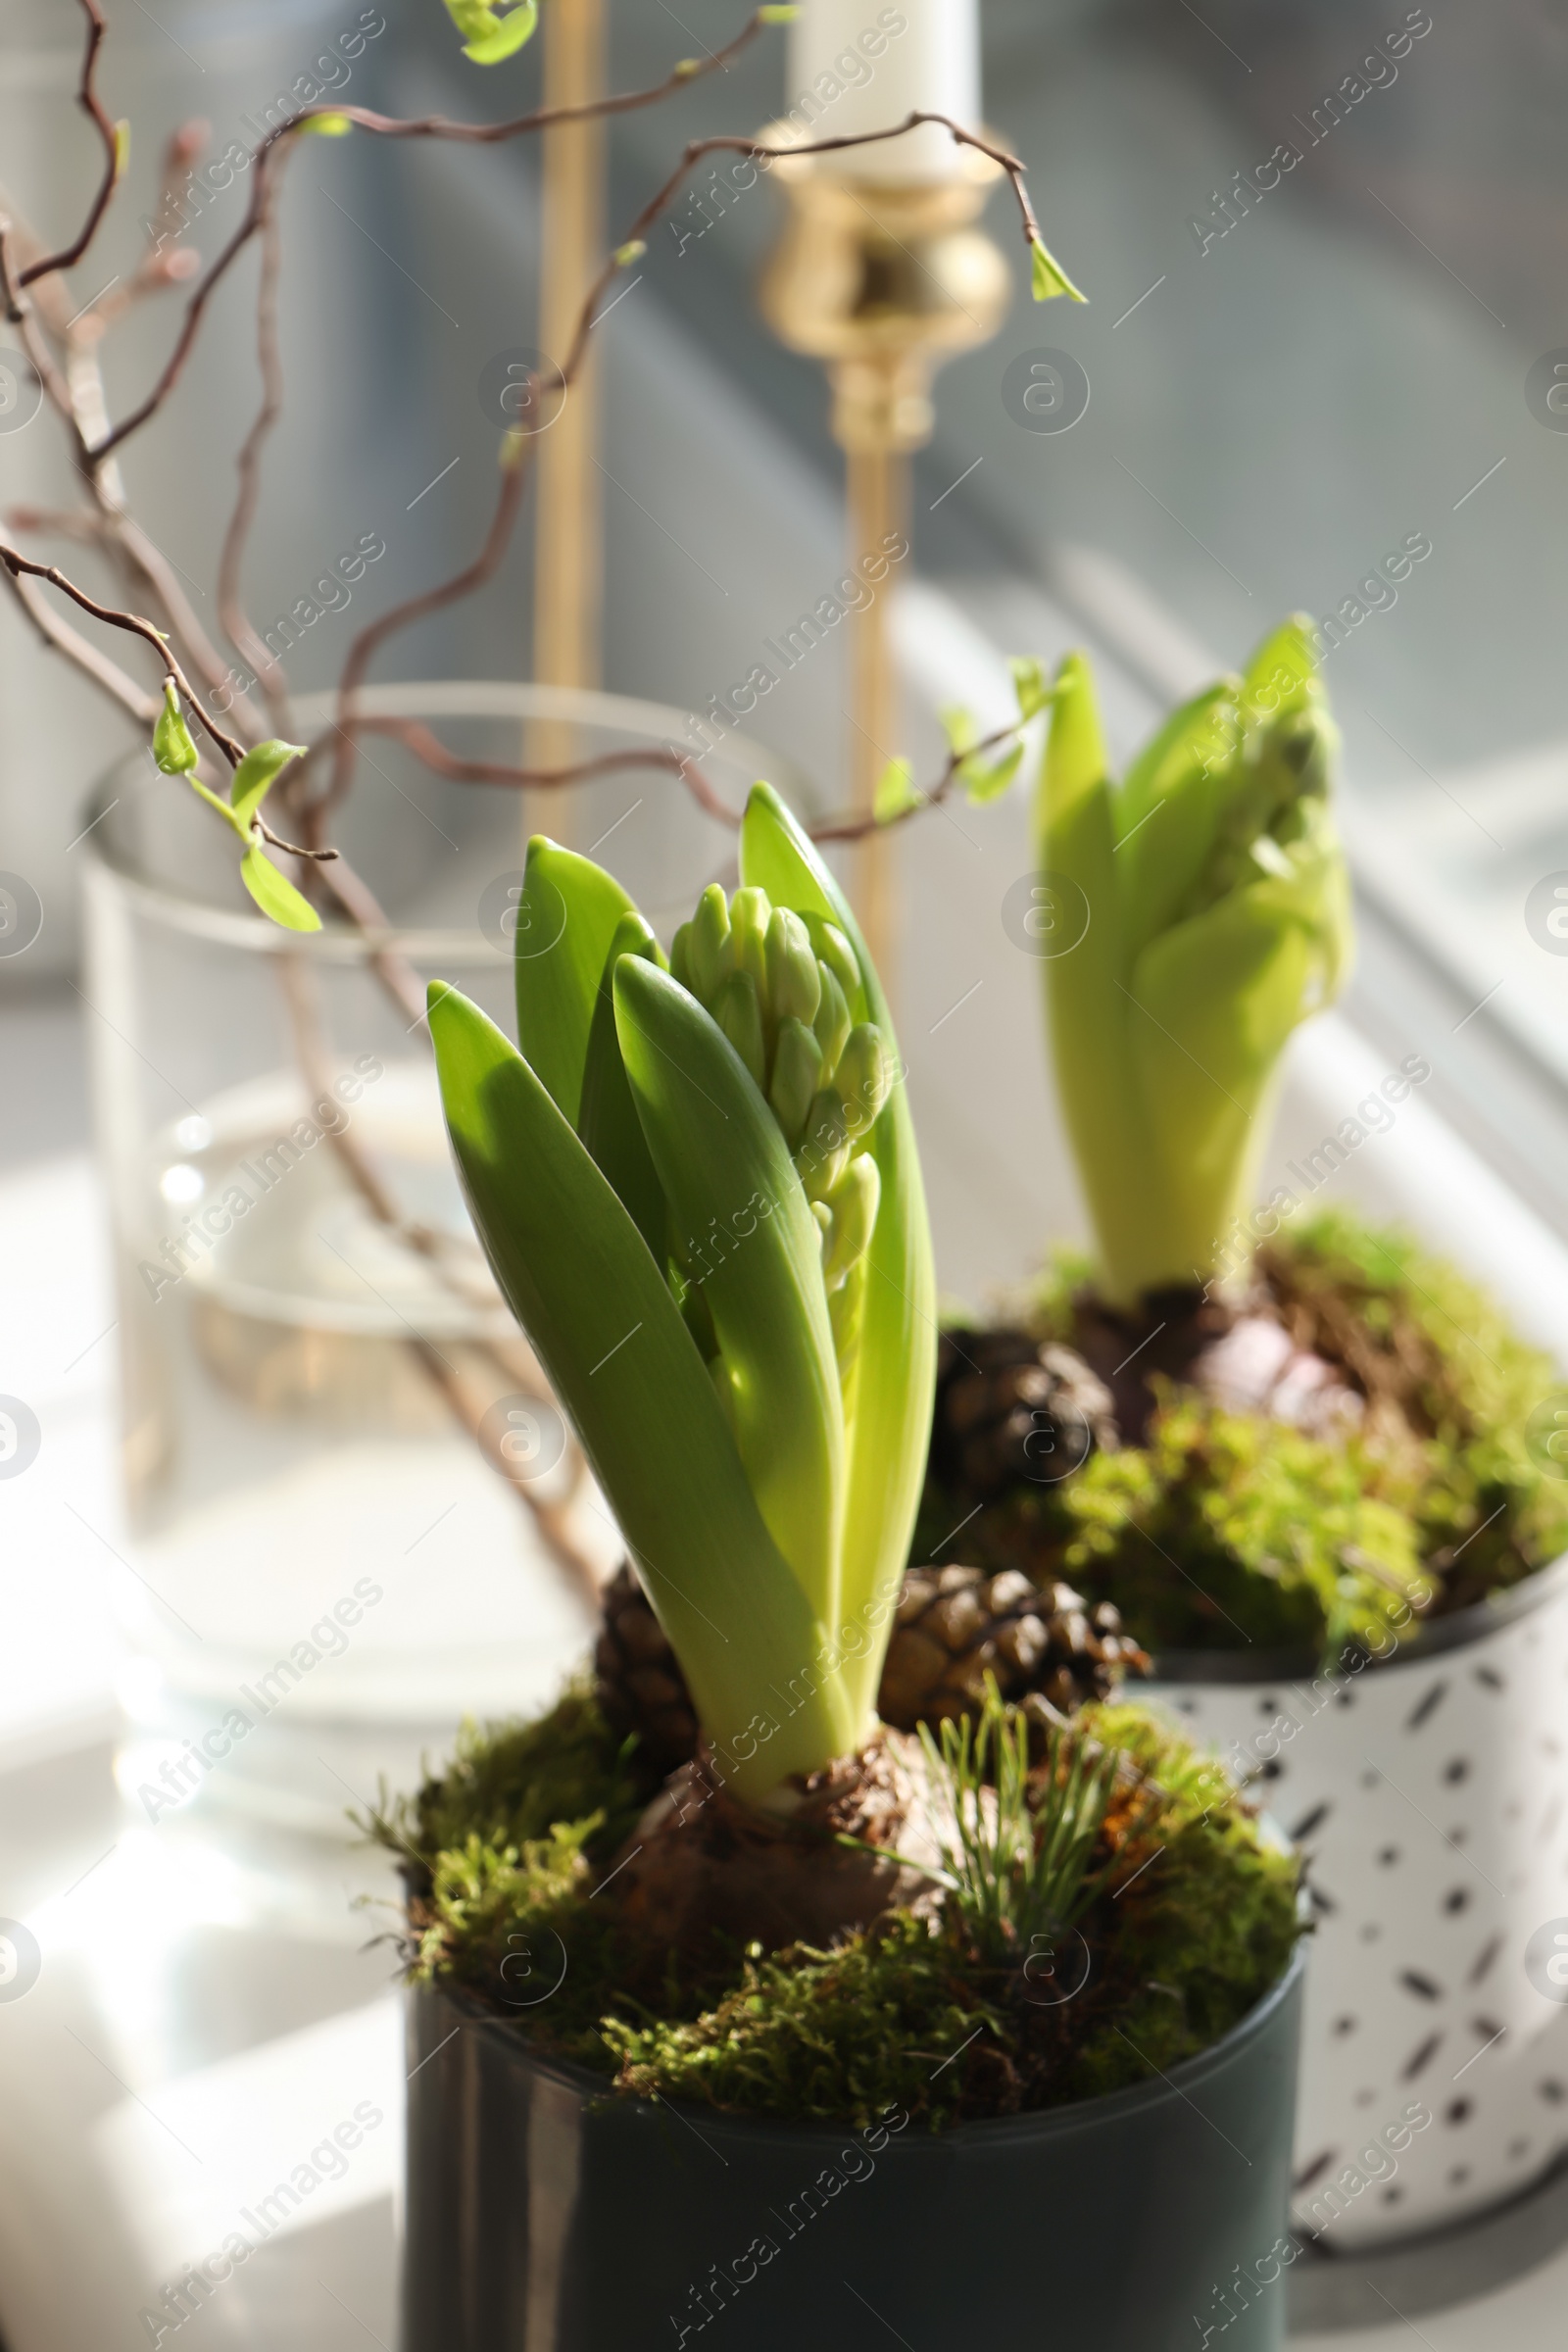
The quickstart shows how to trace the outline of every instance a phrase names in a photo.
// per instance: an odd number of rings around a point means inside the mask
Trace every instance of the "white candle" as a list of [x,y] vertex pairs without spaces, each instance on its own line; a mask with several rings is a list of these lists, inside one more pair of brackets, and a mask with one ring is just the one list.
[[[786,113],[806,138],[815,139],[882,129],[917,111],[941,112],[971,129],[981,122],[979,0],[802,0],[789,42]],[[943,125],[926,123],[900,137],[846,152],[841,164],[846,174],[888,182],[927,182],[950,177],[962,169],[960,151]]]

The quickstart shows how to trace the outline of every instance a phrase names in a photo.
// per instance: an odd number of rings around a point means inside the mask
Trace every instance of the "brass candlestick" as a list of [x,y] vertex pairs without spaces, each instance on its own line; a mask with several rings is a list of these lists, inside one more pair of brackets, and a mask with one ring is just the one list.
[[[1006,313],[1010,276],[999,248],[974,225],[1002,170],[987,157],[965,148],[954,178],[914,186],[848,177],[839,158],[785,156],[773,168],[791,203],[788,223],[760,283],[763,313],[783,343],[827,363],[833,391],[832,430],[846,453],[851,560],[880,551],[887,533],[907,532],[910,454],[931,438],[931,376],[946,358],[991,338]],[[856,809],[870,813],[879,773],[899,749],[898,696],[891,642],[889,588],[850,616],[852,686],[851,776]],[[891,980],[896,934],[887,840],[872,832],[857,848],[854,885],[857,910],[877,967]],[[786,145],[787,129],[763,134],[769,146]]]
[[[600,682],[602,564],[602,501],[596,462],[598,408],[595,363],[590,354],[562,409],[538,444],[532,675],[543,684],[592,688]],[[574,333],[583,298],[601,262],[605,230],[606,134],[602,120],[556,124],[543,135],[539,343],[558,367],[564,362]],[[544,100],[550,106],[578,105],[603,95],[606,73],[606,0],[553,0],[544,24]],[[563,721],[534,721],[527,733],[526,756],[531,765],[567,764],[575,755],[573,729]],[[548,794],[547,829],[560,834],[569,823],[569,799]],[[526,809],[525,835],[535,812]]]

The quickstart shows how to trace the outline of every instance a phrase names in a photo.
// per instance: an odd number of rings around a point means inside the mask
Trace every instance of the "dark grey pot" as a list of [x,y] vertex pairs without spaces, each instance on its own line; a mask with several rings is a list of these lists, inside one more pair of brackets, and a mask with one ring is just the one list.
[[917,2352],[985,2336],[1013,2345],[1093,2345],[1096,2352],[1191,2352],[1225,2329],[1225,2352],[1276,2352],[1286,2333],[1287,2213],[1302,1964],[1299,1952],[1284,1979],[1222,2042],[1159,2080],[1068,2108],[931,2133],[909,2127],[885,2137],[609,2097],[598,2078],[532,2053],[514,2026],[466,1998],[420,1988],[409,1994],[409,2092],[402,2352],[649,2352],[703,2341],[747,2352],[860,2352],[897,2341]]

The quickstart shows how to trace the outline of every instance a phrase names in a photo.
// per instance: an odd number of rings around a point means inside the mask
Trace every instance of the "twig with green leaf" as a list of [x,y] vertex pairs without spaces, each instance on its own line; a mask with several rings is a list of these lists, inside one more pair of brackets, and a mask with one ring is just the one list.
[[[95,86],[106,24],[96,0],[80,0],[87,28],[76,94],[105,145],[105,174],[74,241],[52,252],[17,221],[0,222],[0,296],[66,433],[90,505],[84,514],[28,518],[28,525],[97,535],[128,580],[163,606],[166,628],[91,599],[56,568],[0,547],[5,576],[38,635],[142,725],[159,720],[159,704],[110,659],[53,612],[34,585],[45,579],[99,620],[156,642],[180,698],[233,767],[263,733],[246,696],[233,702],[236,741],[205,710],[187,668],[214,694],[225,684],[226,661],[206,638],[172,569],[133,520],[114,472],[118,450],[158,415],[178,384],[221,282],[254,238],[273,246],[278,171],[296,139],[315,133],[497,144],[571,120],[613,117],[654,104],[726,65],[762,31],[790,21],[793,6],[761,5],[721,48],[677,63],[659,84],[575,105],[538,108],[508,122],[465,122],[438,116],[400,120],[359,106],[307,105],[270,130],[251,155],[250,195],[242,222],[207,268],[179,241],[137,273],[137,293],[195,278],[171,348],[149,390],[120,420],[110,422],[97,344],[111,311],[72,303],[59,274],[83,259],[125,174],[129,125],[110,122]],[[370,902],[363,882],[319,839],[320,818],[351,782],[359,728],[391,724],[426,763],[473,782],[567,787],[594,768],[536,771],[455,761],[425,729],[367,718],[356,692],[373,654],[414,619],[473,593],[496,575],[519,513],[528,447],[514,432],[503,444],[497,506],[482,551],[448,581],[410,598],[362,631],[349,651],[335,723],[293,760],[283,786],[305,846],[270,831],[254,803],[241,878],[265,912],[295,930],[320,927],[305,897],[262,855],[261,843],[338,869],[330,879],[344,915],[361,922]],[[225,542],[222,614],[240,644],[259,644],[238,594],[245,539],[256,511],[259,454],[276,415],[275,252],[261,273],[257,331],[268,392],[240,458],[241,490]],[[782,151],[744,136],[694,139],[601,268],[559,373],[563,385],[577,373],[610,285],[645,252],[644,236],[708,155],[738,151],[765,167]],[[884,130],[811,141],[790,152],[826,153],[877,142],[928,122],[991,159],[1007,174],[1031,256],[1034,298],[1082,297],[1043,245],[1019,159],[942,114],[917,114]],[[444,0],[470,63],[498,67],[520,52],[538,24],[536,0]],[[976,761],[991,742],[972,745],[926,795],[907,785],[898,803],[819,830],[819,838],[849,838],[943,797],[959,769],[973,799],[1006,787],[1009,754],[984,776]],[[174,184],[202,144],[203,125],[187,124],[169,146],[165,184]],[[329,748],[336,765],[331,790],[309,800],[308,777]],[[706,807],[712,797],[690,761],[672,758],[670,765]],[[267,666],[268,692],[277,702],[287,693],[279,663]],[[227,822],[233,807],[196,783]]]
[[[972,807],[1001,798],[1014,782],[1025,756],[1028,725],[1050,708],[1054,697],[1039,661],[1019,658],[1009,663],[1018,710],[1018,717],[983,735],[971,711],[956,706],[945,709],[940,715],[949,744],[948,758],[936,783],[926,792],[914,787],[912,763],[903,756],[889,760],[877,782],[870,823],[880,829],[904,820],[922,808],[939,805],[959,787]],[[863,820],[814,828],[814,839],[858,839],[868,828]]]
[[323,861],[336,858],[336,851],[304,849],[281,840],[265,826],[260,814],[261,806],[282,770],[306,749],[275,738],[258,745],[244,755],[234,769],[229,802],[225,802],[196,775],[200,756],[185,719],[175,680],[172,675],[165,684],[165,707],[154,731],[153,758],[161,773],[185,776],[193,791],[235,830],[243,846],[239,878],[259,908],[281,927],[297,931],[319,930],[320,915],[266,856],[259,845],[263,838],[298,857]]

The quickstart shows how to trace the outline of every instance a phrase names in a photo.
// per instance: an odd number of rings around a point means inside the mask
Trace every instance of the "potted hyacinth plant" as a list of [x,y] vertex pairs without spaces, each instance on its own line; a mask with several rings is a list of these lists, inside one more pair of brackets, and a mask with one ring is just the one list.
[[922,1481],[935,1354],[934,1275],[915,1144],[885,998],[837,883],[772,790],[756,786],[740,831],[740,888],[710,887],[665,952],[618,884],[588,860],[541,839],[530,844],[516,977],[519,1049],[456,990],[432,988],[430,1015],[453,1149],[491,1268],[570,1415],[624,1538],[640,1599],[612,1611],[598,1671],[539,1722],[468,1734],[444,1771],[376,1824],[405,1862],[412,2000],[404,2342],[411,2352],[526,2338],[564,2351],[693,2338],[717,2324],[753,2349],[861,2344],[871,2317],[912,2341],[971,2321],[979,2277],[990,2323],[1033,2324],[1044,2298],[1069,2337],[1138,2352],[1227,2314],[1253,2347],[1283,2340],[1286,2174],[1298,1972],[1295,1866],[1217,1773],[1139,1708],[1092,1698],[1071,1717],[1034,1687],[1012,1704],[994,1676],[975,1706],[912,1737],[878,1719],[877,1696]]
[[[1074,655],[1057,673],[1036,803],[1041,962],[1055,1087],[1094,1230],[1093,1256],[1062,1255],[994,1321],[945,1330],[917,1562],[961,1523],[962,1560],[924,1571],[934,1592],[1007,1572],[1118,1612],[1156,1679],[1148,1696],[1246,1780],[1263,1778],[1282,1827],[1307,1842],[1319,1924],[1307,2002],[1297,2167],[1299,2223],[1317,2252],[1372,2244],[1465,2216],[1523,2186],[1553,2160],[1561,2027],[1523,1965],[1532,1933],[1561,1908],[1568,1768],[1555,1729],[1568,1657],[1568,1494],[1533,1430],[1552,1411],[1550,1367],[1461,1276],[1410,1240],[1309,1203],[1316,1187],[1431,1074],[1412,1054],[1264,1201],[1259,1179],[1290,1035],[1340,992],[1351,958],[1349,890],[1330,804],[1336,745],[1309,623],[1297,618],[1171,718],[1118,779],[1110,772],[1087,662]],[[1365,2138],[1414,2100],[1421,2112],[1395,2180]]]

